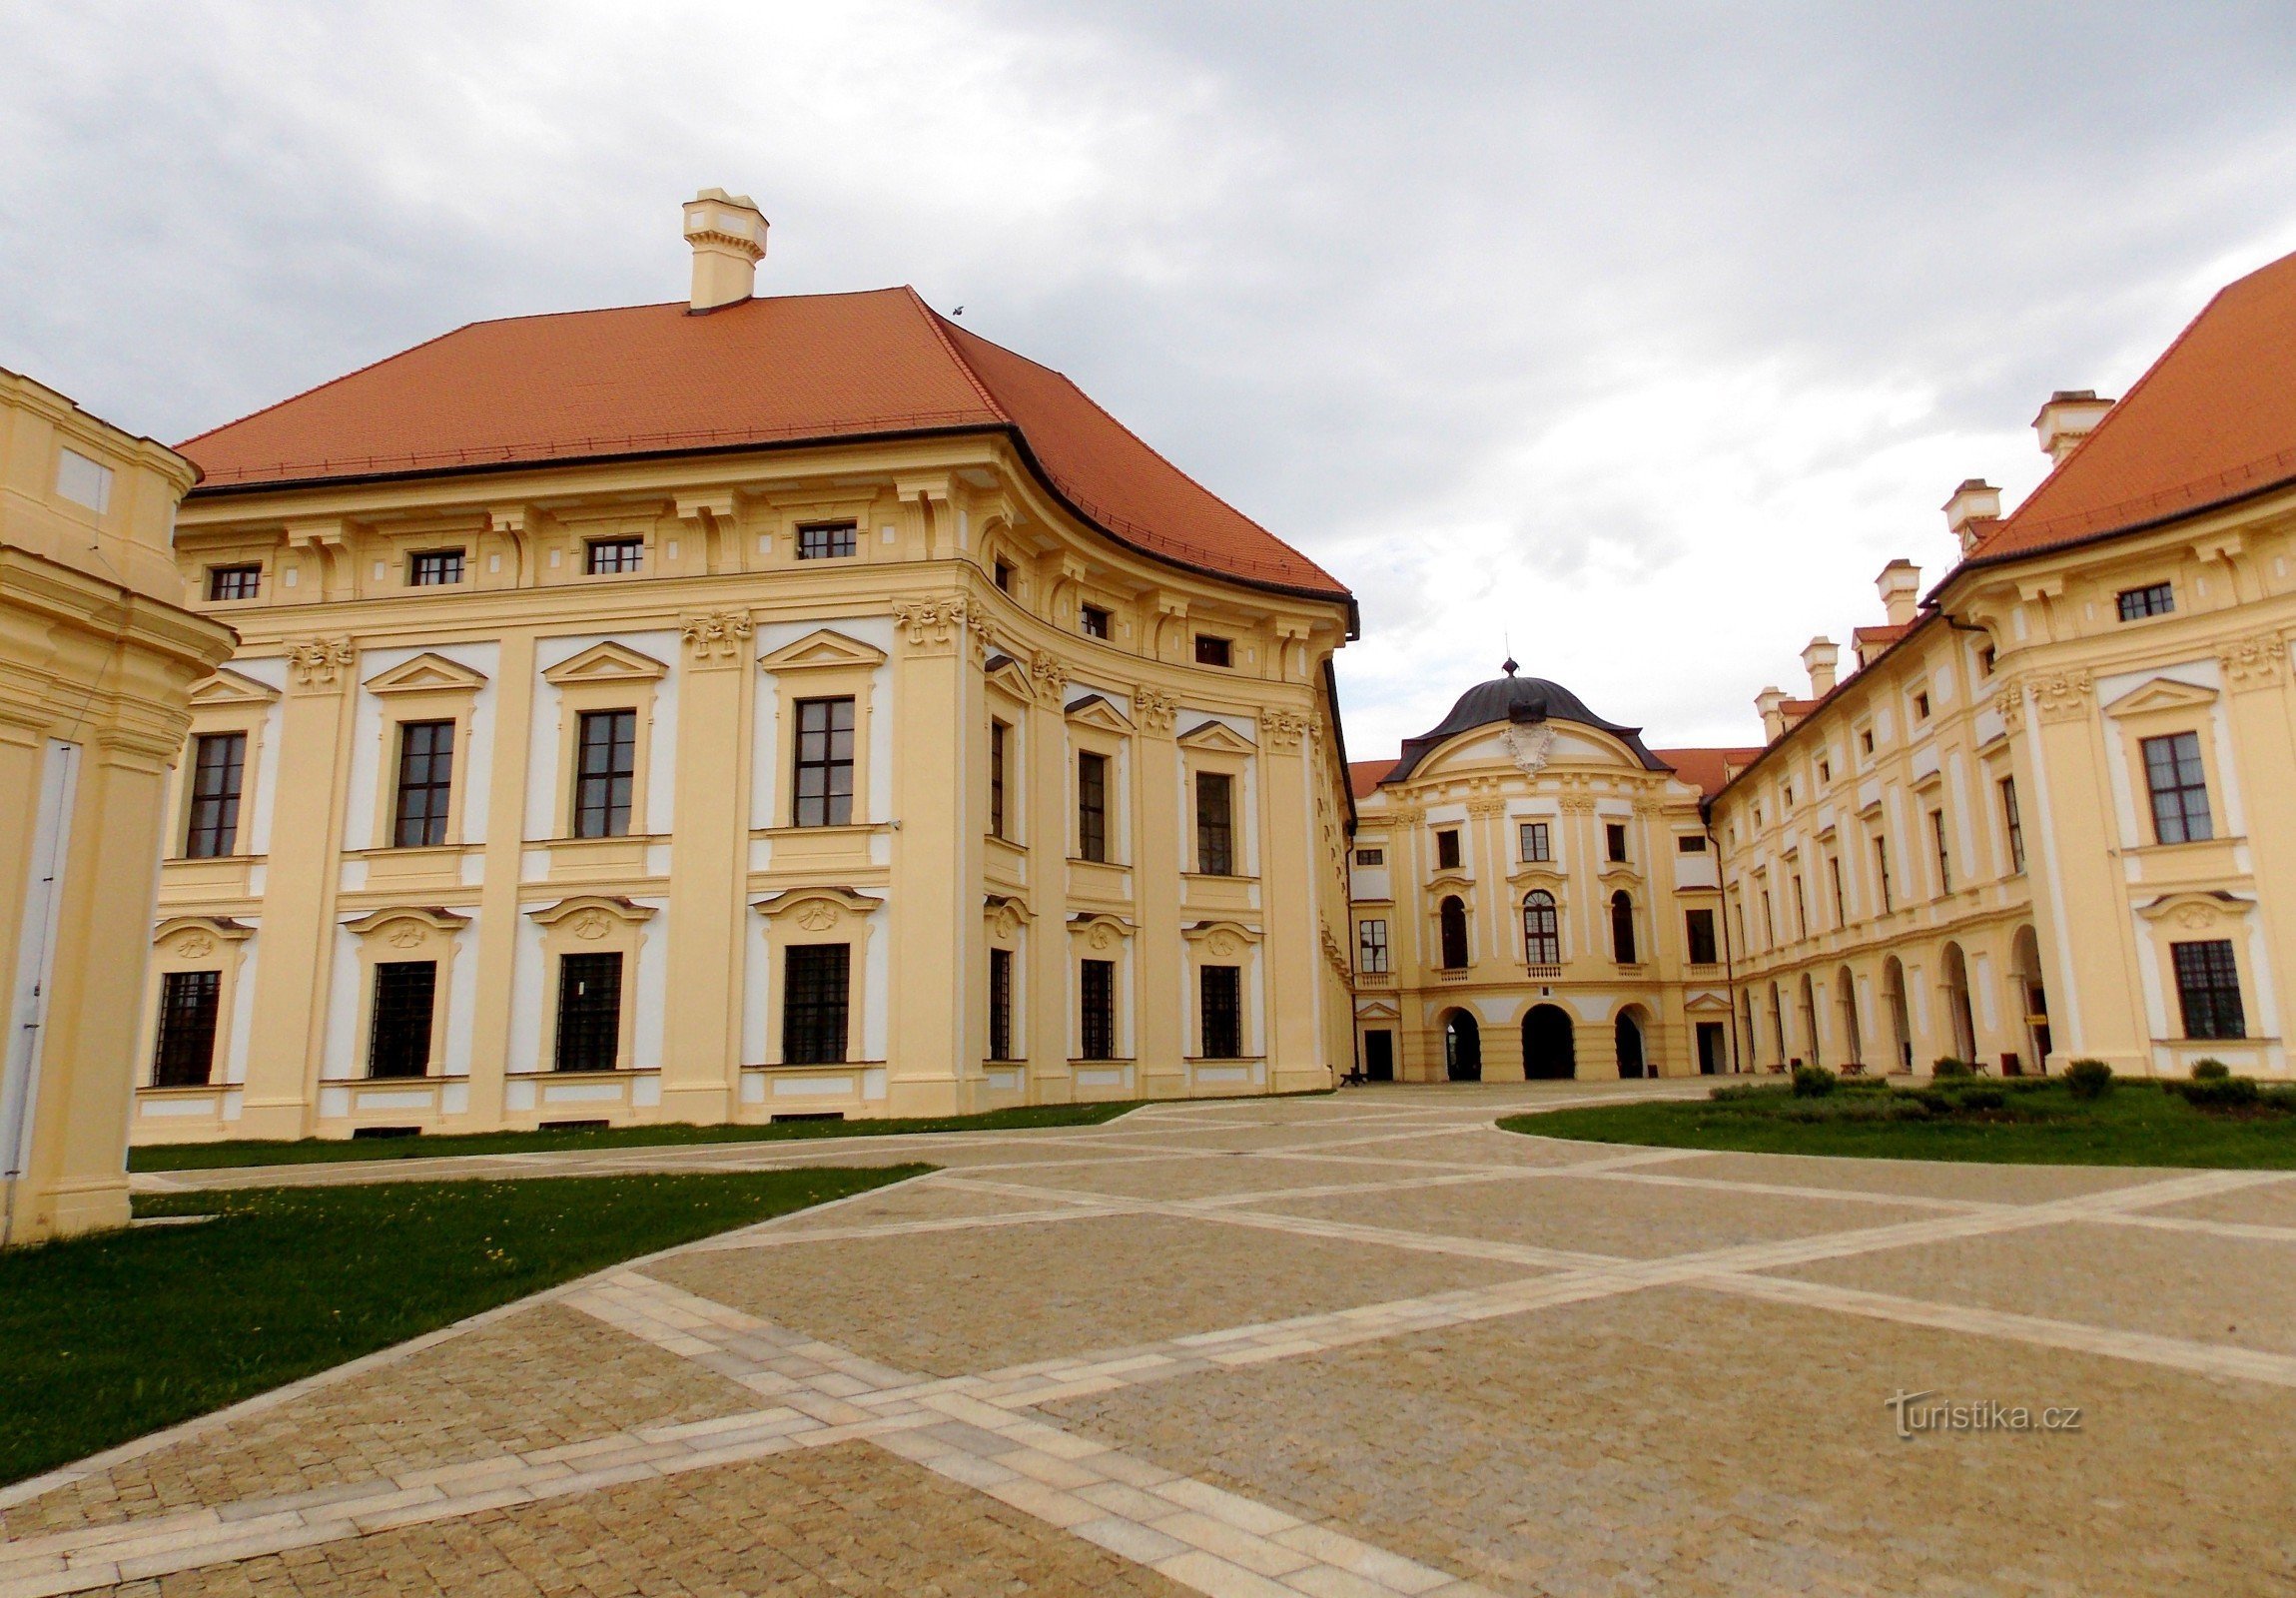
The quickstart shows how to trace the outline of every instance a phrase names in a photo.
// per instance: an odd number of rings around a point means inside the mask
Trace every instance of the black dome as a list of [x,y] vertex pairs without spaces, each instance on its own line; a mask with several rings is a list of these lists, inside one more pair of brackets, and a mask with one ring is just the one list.
[[1668,769],[1640,742],[1639,729],[1609,722],[1592,712],[1577,695],[1553,680],[1513,675],[1511,659],[1507,675],[1477,684],[1459,697],[1443,720],[1432,730],[1404,741],[1399,762],[1381,781],[1399,781],[1408,777],[1422,759],[1449,738],[1482,726],[1498,723],[1534,723],[1552,720],[1578,723],[1610,733],[1628,744],[1648,770]]

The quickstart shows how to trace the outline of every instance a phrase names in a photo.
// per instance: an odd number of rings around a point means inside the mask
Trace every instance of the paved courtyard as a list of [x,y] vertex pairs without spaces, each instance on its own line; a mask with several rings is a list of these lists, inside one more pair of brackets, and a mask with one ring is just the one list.
[[[327,1166],[140,1179],[156,1187],[934,1161],[939,1174],[630,1263],[0,1495],[0,1594],[2292,1594],[2296,1579],[2296,1174],[1912,1165],[1599,1147],[1500,1134],[1491,1118],[1521,1108],[1693,1086],[1360,1089],[1324,1099],[1154,1106],[1101,1128]],[[1913,1420],[1950,1401],[1993,1421],[2025,1409],[2036,1429],[1939,1425],[1901,1438],[1893,1394]]]

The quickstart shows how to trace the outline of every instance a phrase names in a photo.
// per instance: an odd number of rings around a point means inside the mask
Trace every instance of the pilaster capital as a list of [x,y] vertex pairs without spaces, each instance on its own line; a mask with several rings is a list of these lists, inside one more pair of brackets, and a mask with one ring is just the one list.
[[958,636],[972,629],[973,620],[964,597],[960,595],[945,595],[917,600],[898,601],[892,607],[895,620],[905,631],[906,643],[911,652],[923,654],[953,653]]
[[1069,679],[1065,665],[1056,657],[1047,651],[1040,649],[1032,652],[1028,674],[1038,693],[1045,701],[1058,708],[1064,696]]
[[714,611],[680,615],[678,626],[691,663],[697,668],[723,668],[737,664],[746,653],[746,641],[753,635],[754,625],[749,613],[741,611]]
[[1146,732],[1166,736],[1172,734],[1178,708],[1177,696],[1146,684],[1136,687],[1133,704],[1135,722]]
[[1293,711],[1281,709],[1272,709],[1262,713],[1259,722],[1270,749],[1277,752],[1294,753],[1298,751],[1311,726],[1310,718]]
[[2089,713],[2094,681],[2087,670],[2079,669],[2037,675],[2027,680],[2035,709],[2042,723],[2050,723],[2084,719]]
[[1565,814],[1584,815],[1593,814],[1595,807],[1595,800],[1590,794],[1564,794],[1558,801],[1561,812]]
[[2228,685],[2236,691],[2276,686],[2283,681],[2288,642],[2276,632],[2265,631],[2229,640],[2218,648],[2217,657]]
[[287,640],[286,656],[290,669],[289,692],[300,694],[340,693],[348,683],[355,652],[347,635]]
[[1493,819],[1505,814],[1506,800],[1499,797],[1482,797],[1468,800],[1467,806],[1468,814],[1472,817],[1482,819]]

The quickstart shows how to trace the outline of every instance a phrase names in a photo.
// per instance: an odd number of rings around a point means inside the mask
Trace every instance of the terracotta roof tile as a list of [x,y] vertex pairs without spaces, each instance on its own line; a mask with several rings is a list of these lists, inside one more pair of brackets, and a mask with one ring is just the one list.
[[1711,797],[1718,793],[1740,772],[1764,752],[1761,747],[1694,747],[1690,748],[1656,749],[1651,752],[1685,781],[1697,786],[1705,796]]
[[1347,769],[1352,795],[1358,801],[1368,797],[1397,762],[1393,758],[1381,760],[1349,762]]
[[906,288],[851,294],[754,299],[695,317],[683,302],[475,323],[199,436],[180,447],[204,469],[203,495],[296,483],[944,430],[1011,429],[1052,487],[1110,536],[1170,560],[1268,586],[1346,597],[1344,585],[1166,461],[1060,375],[944,321]]

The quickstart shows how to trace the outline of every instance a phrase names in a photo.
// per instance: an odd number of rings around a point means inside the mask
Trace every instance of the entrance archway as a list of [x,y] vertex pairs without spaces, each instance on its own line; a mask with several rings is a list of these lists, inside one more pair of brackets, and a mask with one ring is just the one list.
[[1903,1073],[1911,1073],[1913,1060],[1913,1045],[1905,988],[1904,968],[1900,959],[1893,954],[1885,963],[1883,978],[1884,1003],[1892,1029],[1892,1070]]
[[1837,996],[1840,1004],[1840,1016],[1846,1053],[1845,1064],[1849,1066],[1864,1066],[1864,1048],[1855,981],[1851,969],[1843,965],[1836,975]]
[[1445,1024],[1444,1045],[1447,1080],[1472,1082],[1481,1080],[1480,1035],[1478,1026],[1473,1016],[1462,1010],[1450,1012]]
[[1615,1046],[1618,1074],[1621,1079],[1639,1079],[1647,1074],[1643,1031],[1633,1014],[1622,1010],[1614,1022]]
[[1808,1063],[1814,1066],[1822,1066],[1824,1062],[1819,1032],[1819,1011],[1812,975],[1806,971],[1800,978],[1800,1005],[1799,1024],[1808,1053]]
[[1567,1012],[1555,1005],[1534,1006],[1526,1015],[1521,1026],[1524,1075],[1529,1080],[1554,1080],[1575,1078],[1575,1047],[1573,1025]]
[[2027,925],[2019,928],[2013,939],[2011,960],[2013,997],[2021,1005],[2031,1070],[2036,1074],[2045,1073],[2047,1056],[2053,1046],[2048,1019],[2047,1002],[2036,936],[2033,927]]
[[1941,956],[1941,983],[1955,1059],[1972,1065],[1975,1061],[1976,1047],[1965,957],[1958,943],[1948,942],[1943,948]]

